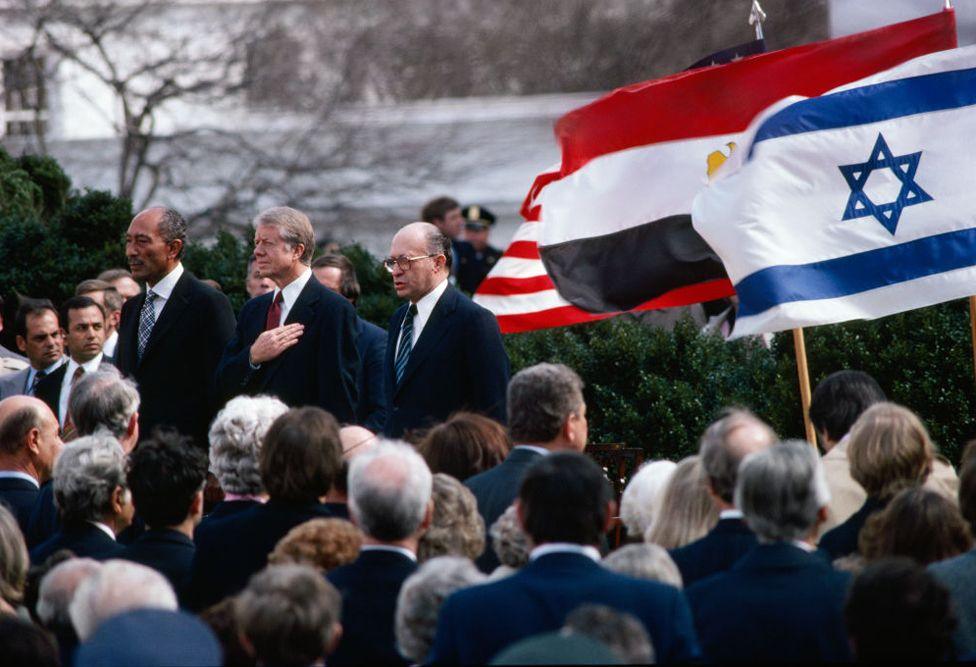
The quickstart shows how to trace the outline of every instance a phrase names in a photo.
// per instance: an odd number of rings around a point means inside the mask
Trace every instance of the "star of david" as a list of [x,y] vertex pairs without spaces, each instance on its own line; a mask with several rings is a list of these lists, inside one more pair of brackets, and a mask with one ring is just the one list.
[[[902,211],[906,207],[932,201],[932,197],[917,184],[915,177],[922,151],[894,157],[883,136],[880,132],[867,162],[838,166],[851,190],[842,220],[848,220],[872,216],[894,236]],[[890,169],[901,184],[900,192],[894,202],[878,204],[871,201],[863,190],[870,175],[875,169]]]

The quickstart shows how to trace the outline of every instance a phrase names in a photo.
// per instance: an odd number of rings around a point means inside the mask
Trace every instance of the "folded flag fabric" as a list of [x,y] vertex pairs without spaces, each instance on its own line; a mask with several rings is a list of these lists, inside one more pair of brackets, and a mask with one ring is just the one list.
[[693,206],[694,226],[722,259],[738,292],[739,306],[733,337],[857,319],[871,319],[976,294],[976,162],[971,139],[976,133],[976,46],[923,56],[879,74],[815,98],[787,98],[759,116],[750,128],[742,165],[726,164],[716,181],[697,196]]
[[955,19],[952,10],[846,37],[753,56],[727,64],[701,68],[622,88],[559,119],[555,129],[562,156],[561,164],[537,177],[522,208],[526,221],[501,259],[477,291],[475,300],[496,314],[502,331],[508,333],[595,320],[626,311],[674,307],[730,296],[734,292],[720,259],[691,226],[692,199],[707,182],[710,174],[729,155],[757,113],[787,95],[819,95],[838,86],[887,69],[914,57],[955,46]]

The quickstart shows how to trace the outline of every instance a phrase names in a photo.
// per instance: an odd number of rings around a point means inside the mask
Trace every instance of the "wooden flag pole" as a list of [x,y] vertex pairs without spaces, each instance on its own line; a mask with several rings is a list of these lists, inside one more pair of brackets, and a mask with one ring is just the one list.
[[971,329],[971,337],[973,349],[974,369],[974,373],[976,373],[976,296],[970,296],[969,299],[970,319]]
[[809,416],[809,409],[811,401],[811,391],[803,328],[793,328],[793,333],[795,352],[803,418],[806,438],[811,445],[816,448],[816,434]]

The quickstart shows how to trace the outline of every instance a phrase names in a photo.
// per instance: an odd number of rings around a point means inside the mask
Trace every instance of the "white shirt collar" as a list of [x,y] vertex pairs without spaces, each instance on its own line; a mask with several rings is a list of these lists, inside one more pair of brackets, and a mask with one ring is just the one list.
[[572,553],[586,556],[598,563],[602,560],[599,552],[594,546],[569,543],[555,542],[557,543],[546,543],[532,549],[529,556],[529,560],[533,561],[545,555],[556,553]]
[[307,266],[300,275],[282,289],[276,287],[272,301],[276,298],[279,292],[282,294],[282,299],[281,324],[284,324],[291,309],[312,275],[311,269]]
[[728,519],[743,519],[743,514],[739,509],[732,509],[722,510],[719,515],[719,520]]
[[115,534],[109,526],[101,522],[94,521],[90,521],[90,523],[96,527],[101,530],[114,540],[116,539]]
[[32,483],[39,488],[39,483],[37,479],[30,475],[21,471],[5,470],[0,470],[0,479],[7,479],[12,478],[25,480]]
[[384,551],[398,553],[405,556],[415,562],[418,560],[415,553],[403,547],[391,545],[365,545],[360,548],[360,552],[373,551]]
[[184,272],[181,262],[178,262],[174,268],[162,279],[153,286],[148,288],[155,294],[165,302],[169,299],[176,284]]
[[73,359],[69,358],[66,374],[67,381],[70,383],[70,379],[76,369],[80,366],[84,368],[86,373],[90,373],[96,371],[101,363],[104,354],[100,352],[94,357],[88,361],[82,364],[80,364]]
[[29,366],[27,381],[25,385],[25,390],[29,390],[31,387],[37,374],[42,371],[45,373],[45,377],[58,369],[63,364],[67,361],[68,357],[64,354],[61,358],[46,368],[42,369],[39,371],[32,366]]
[[808,553],[813,553],[818,549],[807,542],[800,540],[796,540],[791,542],[792,545],[795,546]]
[[549,455],[551,452],[546,448],[534,445],[522,444],[514,445],[513,449],[522,449],[532,451],[544,456]]

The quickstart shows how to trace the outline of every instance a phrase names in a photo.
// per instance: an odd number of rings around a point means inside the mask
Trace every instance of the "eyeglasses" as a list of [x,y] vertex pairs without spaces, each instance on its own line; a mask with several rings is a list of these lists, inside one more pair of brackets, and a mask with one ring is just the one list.
[[413,262],[416,261],[428,258],[436,257],[442,253],[435,253],[426,255],[414,257],[407,257],[402,255],[395,258],[392,257],[384,259],[382,263],[388,272],[393,273],[394,267],[398,267],[403,271],[409,270]]

